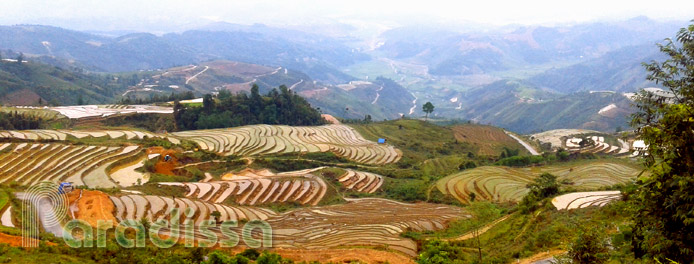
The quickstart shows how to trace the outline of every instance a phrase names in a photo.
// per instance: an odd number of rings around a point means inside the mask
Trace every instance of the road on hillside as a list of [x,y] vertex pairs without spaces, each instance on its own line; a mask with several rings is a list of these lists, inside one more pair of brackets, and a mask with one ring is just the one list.
[[507,131],[504,131],[506,134],[513,138],[526,148],[532,155],[540,155],[534,148],[521,139],[512,134]]

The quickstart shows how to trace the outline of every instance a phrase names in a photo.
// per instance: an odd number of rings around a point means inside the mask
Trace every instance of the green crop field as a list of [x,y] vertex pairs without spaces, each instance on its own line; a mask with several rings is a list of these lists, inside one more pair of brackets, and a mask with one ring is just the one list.
[[546,172],[556,175],[560,182],[567,182],[566,187],[572,187],[578,190],[594,190],[602,187],[629,182],[635,179],[641,171],[637,166],[618,161],[594,161],[592,162],[564,163],[555,165],[525,168],[516,168],[497,166],[486,166],[468,170],[445,177],[437,182],[437,187],[442,193],[451,195],[460,201],[466,203],[470,202],[470,195],[474,193],[476,198],[501,202],[518,202],[529,192],[525,186],[541,174]]

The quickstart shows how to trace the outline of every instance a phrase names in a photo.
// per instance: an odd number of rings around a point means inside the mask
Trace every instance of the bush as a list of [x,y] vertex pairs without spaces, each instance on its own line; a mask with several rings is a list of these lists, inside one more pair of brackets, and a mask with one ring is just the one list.
[[436,240],[432,240],[423,246],[423,249],[419,256],[419,258],[417,261],[418,264],[455,264],[470,263],[465,261],[463,252],[461,248],[453,246],[447,241]]
[[567,255],[575,264],[597,264],[606,262],[609,256],[608,253],[608,243],[601,230],[591,229],[587,229],[579,234],[578,238],[572,243]]

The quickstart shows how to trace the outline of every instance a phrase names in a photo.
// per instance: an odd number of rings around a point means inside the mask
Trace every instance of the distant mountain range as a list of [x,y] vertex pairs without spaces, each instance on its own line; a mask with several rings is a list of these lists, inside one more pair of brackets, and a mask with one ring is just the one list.
[[498,30],[494,32],[474,33],[459,33],[429,28],[397,28],[384,33],[380,37],[383,44],[377,50],[392,59],[427,65],[431,75],[461,75],[486,73],[498,71],[506,71],[533,65],[561,62],[579,62],[599,57],[609,52],[623,47],[648,44],[652,45],[656,42],[673,35],[683,24],[679,22],[660,23],[641,16],[627,21],[612,23],[593,23],[562,27],[522,27],[509,31]]
[[465,119],[496,125],[519,132],[533,132],[557,128],[585,128],[608,131],[627,126],[627,117],[631,111],[629,99],[622,94],[655,85],[647,81],[642,62],[664,59],[654,44],[674,35],[686,22],[660,22],[638,17],[627,21],[595,23],[550,27],[544,26],[504,27],[485,31],[426,26],[393,28],[377,35],[360,39],[331,30],[331,36],[293,29],[254,25],[215,23],[180,33],[170,33],[159,36],[146,33],[122,32],[125,35],[81,32],[48,26],[32,25],[0,26],[0,53],[5,58],[14,58],[22,51],[30,62],[23,72],[11,67],[0,70],[0,102],[7,104],[30,104],[39,99],[68,105],[77,101],[68,91],[82,91],[83,100],[100,103],[113,102],[125,97],[146,97],[152,94],[192,91],[198,95],[226,90],[237,92],[247,91],[252,83],[258,84],[264,93],[283,84],[308,99],[313,106],[336,116],[360,119],[369,114],[375,119],[424,116],[420,108],[427,100],[435,104],[434,118]]
[[208,30],[203,29],[159,36],[147,33],[132,33],[117,37],[108,37],[47,26],[34,25],[0,26],[0,49],[23,52],[30,56],[50,56],[73,62],[91,71],[121,72],[143,70],[160,69],[218,59],[225,59],[271,66],[282,66],[302,71],[324,81],[338,83],[349,81],[353,78],[335,69],[337,67],[369,59],[368,55],[356,52],[338,42],[326,37],[267,29],[262,26],[237,26],[229,24],[212,24]]

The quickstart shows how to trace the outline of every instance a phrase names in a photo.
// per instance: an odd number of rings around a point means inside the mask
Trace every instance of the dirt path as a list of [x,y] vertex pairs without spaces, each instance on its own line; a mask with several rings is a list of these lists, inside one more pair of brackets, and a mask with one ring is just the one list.
[[503,131],[508,135],[513,138],[517,141],[523,146],[533,155],[540,155],[534,148],[521,139],[510,133],[506,131]]
[[[485,233],[487,231],[492,228],[497,224],[507,219],[511,215],[507,215],[498,219],[493,222],[488,224],[481,228],[477,234],[477,235],[481,235]],[[476,232],[472,231],[457,237],[448,239],[446,240],[451,241],[461,241],[469,239],[476,237],[475,233]]]
[[380,96],[380,92],[384,87],[385,86],[381,86],[377,91],[377,95],[375,99],[373,100],[371,104],[375,104],[379,98]]
[[209,66],[205,66],[205,69],[204,69],[191,77],[186,80],[185,84],[189,84],[190,81],[194,79],[198,76],[203,73],[209,69]]
[[416,104],[418,98],[412,93],[411,93],[414,98],[415,96],[415,98],[412,102],[413,106],[410,109],[408,115],[412,115],[415,111],[417,105]]
[[516,263],[523,264],[543,264],[547,263],[547,264],[551,263],[550,260],[552,260],[554,255],[555,256],[560,255],[566,253],[566,251],[564,250],[559,249],[555,249],[551,250],[539,253],[527,258],[523,259]]
[[294,89],[296,86],[304,82],[304,81],[302,78],[300,81],[290,86],[289,89],[290,90]]

